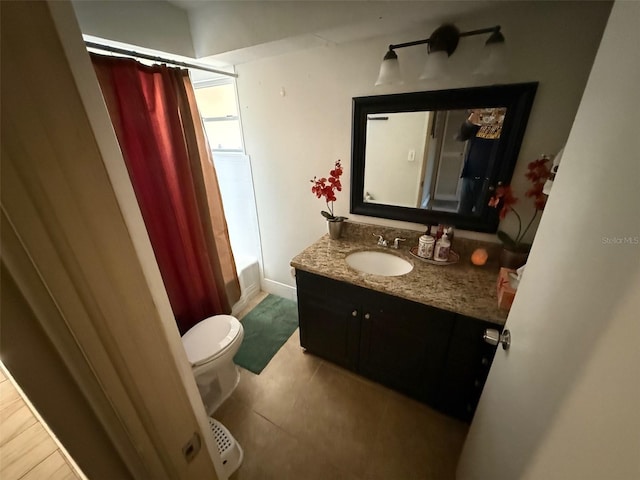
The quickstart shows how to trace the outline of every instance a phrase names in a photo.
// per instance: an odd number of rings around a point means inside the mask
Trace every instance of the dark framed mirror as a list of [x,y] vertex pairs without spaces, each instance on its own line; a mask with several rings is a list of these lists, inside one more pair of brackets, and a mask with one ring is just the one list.
[[427,224],[449,224],[461,229],[485,232],[496,232],[499,222],[497,210],[488,206],[489,198],[497,185],[510,183],[538,83],[527,83],[374,96],[353,98],[351,197],[350,213]]

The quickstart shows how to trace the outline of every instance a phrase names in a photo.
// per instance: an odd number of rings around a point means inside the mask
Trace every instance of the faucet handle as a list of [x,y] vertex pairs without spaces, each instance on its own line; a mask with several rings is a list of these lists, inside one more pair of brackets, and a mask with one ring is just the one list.
[[380,246],[387,246],[387,242],[382,235],[373,233],[372,235],[379,238],[378,239],[377,245]]
[[393,247],[391,248],[398,249],[399,247],[399,242],[403,242],[407,240],[403,238],[395,238],[394,240]]

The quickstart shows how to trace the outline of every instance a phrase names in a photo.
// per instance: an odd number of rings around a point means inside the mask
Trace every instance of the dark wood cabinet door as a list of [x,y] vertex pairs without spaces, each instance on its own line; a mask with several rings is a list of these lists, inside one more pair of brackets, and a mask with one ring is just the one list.
[[472,418],[497,348],[482,341],[485,328],[502,330],[502,326],[449,312],[299,270],[296,273],[301,346],[310,352],[431,405],[452,416],[468,421]]
[[372,379],[424,401],[431,403],[436,399],[441,373],[444,367],[447,349],[455,314],[380,293],[373,293],[366,296],[362,312],[360,344],[359,372]]
[[353,370],[357,369],[358,352],[359,348],[360,308],[358,302],[352,300],[351,290],[347,285],[345,289],[340,288],[340,283],[332,280],[298,271],[296,275],[298,287],[298,305],[301,346],[310,352],[339,365]]
[[502,331],[502,326],[472,318],[458,315],[449,348],[437,405],[443,412],[461,419],[470,422],[473,416],[497,348],[488,344],[483,339],[484,329],[491,328]]

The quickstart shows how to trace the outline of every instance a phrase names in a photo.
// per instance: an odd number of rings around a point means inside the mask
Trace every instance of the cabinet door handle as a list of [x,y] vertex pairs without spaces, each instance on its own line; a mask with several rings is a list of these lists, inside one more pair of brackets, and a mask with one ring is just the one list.
[[358,311],[357,310],[353,310],[355,311],[352,311],[352,316],[355,317],[358,315]]
[[370,319],[370,314],[368,313],[367,312],[364,316],[365,319],[368,320]]

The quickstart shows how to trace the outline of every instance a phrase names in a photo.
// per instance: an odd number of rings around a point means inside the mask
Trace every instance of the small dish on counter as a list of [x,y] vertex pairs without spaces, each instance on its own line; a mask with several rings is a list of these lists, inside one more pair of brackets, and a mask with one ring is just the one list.
[[451,249],[449,252],[449,256],[447,261],[437,261],[432,259],[428,259],[421,257],[417,255],[418,248],[419,247],[415,246],[410,249],[410,254],[414,257],[422,261],[430,264],[443,266],[448,265],[456,264],[459,260],[459,255]]

